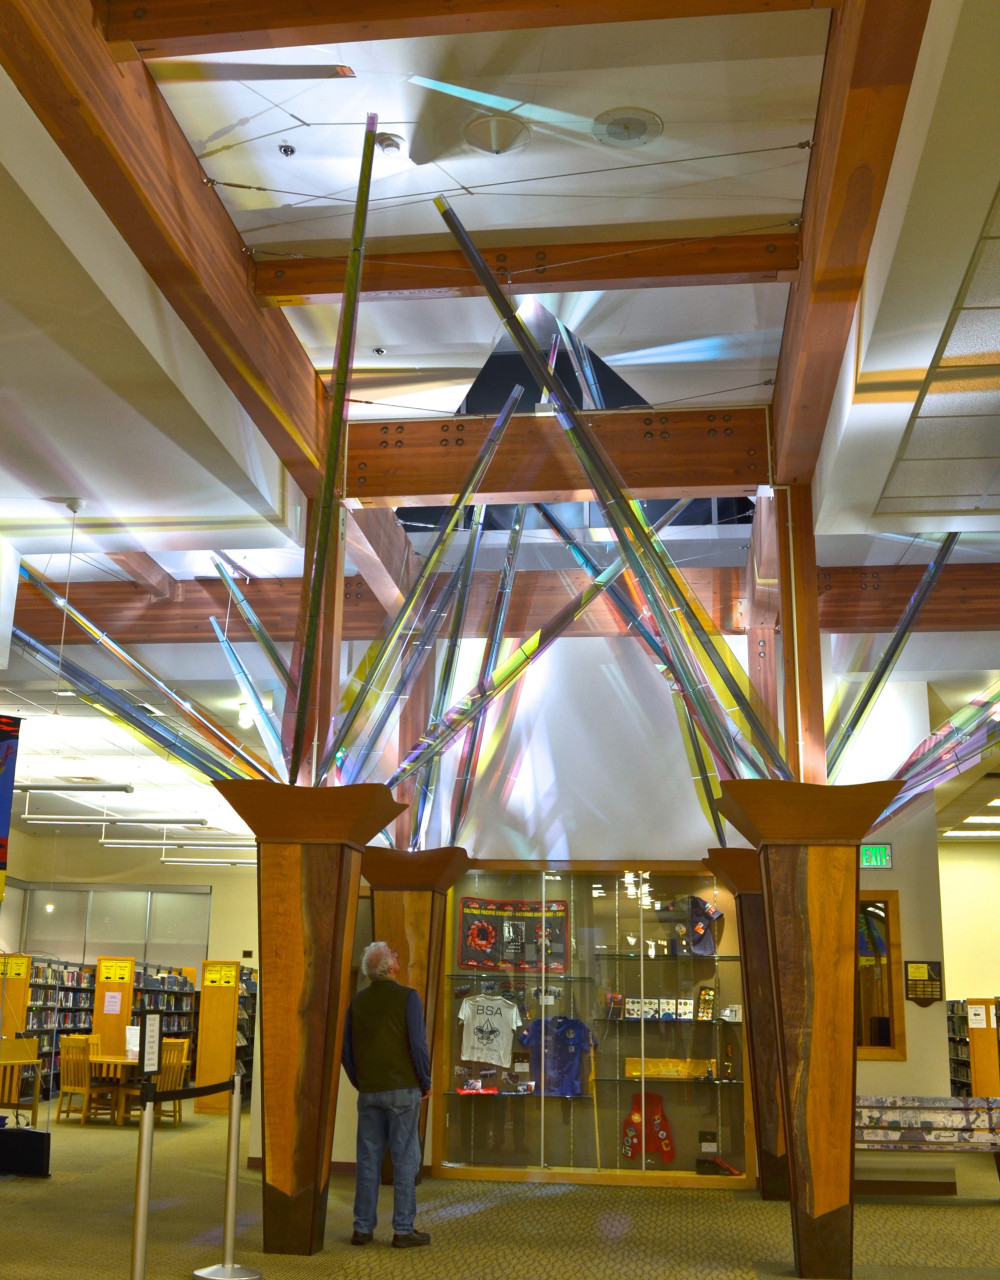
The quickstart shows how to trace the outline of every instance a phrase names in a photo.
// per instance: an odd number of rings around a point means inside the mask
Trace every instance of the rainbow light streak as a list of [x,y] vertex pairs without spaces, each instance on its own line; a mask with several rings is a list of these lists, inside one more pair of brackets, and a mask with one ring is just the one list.
[[210,622],[240,689],[250,708],[253,719],[271,763],[284,782],[288,782],[287,767],[283,753],[280,735],[269,712],[265,708],[251,676],[214,616],[210,616]]
[[[694,607],[676,569],[654,537],[639,505],[625,498],[623,482],[591,428],[580,419],[556,371],[549,372],[529,330],[518,316],[447,201],[440,196],[434,201],[539,386],[547,385],[565,434],[592,486],[603,515],[640,584],[657,626],[672,652],[679,681],[691,694],[706,681],[698,675],[698,662],[688,652],[671,612],[677,610],[709,661],[706,673],[721,699],[723,689],[732,702],[725,710],[738,722],[742,721],[754,746],[769,758],[774,774],[790,780],[791,773],[749,697],[749,681],[736,663],[731,663],[712,639],[699,610]],[[717,726],[708,722],[713,754],[737,777],[741,767],[730,736],[719,734]]]
[[485,473],[496,451],[503,433],[525,389],[518,384],[513,390],[486,438],[463,488],[453,504],[450,516],[440,531],[417,576],[370,669],[366,674],[358,694],[342,719],[333,740],[324,755],[317,774],[317,785],[321,785],[341,750],[358,715],[368,690],[398,652],[402,638],[441,561],[464,514],[464,509]]
[[22,563],[19,568],[20,576],[60,609],[102,648],[109,652],[130,671],[166,697],[210,744],[220,751],[225,758],[233,760],[244,776],[264,780],[281,781],[277,774],[243,746],[232,739],[204,712],[194,706],[190,699],[183,698],[170,688],[158,677],[63,598],[58,596],[46,583]]
[[922,742],[892,776],[903,780],[905,785],[879,818],[879,824],[896,813],[906,804],[950,777],[955,777],[979,761],[985,753],[1000,745],[1000,681],[998,681],[949,718]]
[[[526,505],[520,503],[514,511],[503,564],[501,570],[480,668],[480,685],[484,682],[498,661],[511,599],[517,558],[523,533]],[[459,832],[467,815],[473,782],[477,773],[485,727],[485,711],[480,711],[473,719],[463,745],[452,798],[451,817],[451,828],[448,844],[456,846]],[[559,340],[554,337],[549,364],[554,362]]]
[[[472,577],[482,538],[486,511],[486,505],[478,504],[473,508],[472,527],[458,577],[458,591],[438,681],[431,708],[431,725],[446,710],[452,697],[457,658],[467,614]],[[427,761],[417,782],[415,795],[410,807],[410,851],[418,849],[423,836],[432,799],[437,787],[441,756],[437,755]]]
[[654,365],[687,364],[725,360],[757,360],[777,357],[780,349],[781,329],[767,329],[740,334],[734,333],[677,342],[608,356],[605,363],[614,368]]
[[62,678],[73,687],[79,696],[98,708],[150,743],[153,747],[210,779],[237,780],[246,775],[228,762],[216,759],[203,744],[192,742],[160,718],[147,715],[124,693],[112,688],[68,658],[62,658],[55,652],[15,626],[12,630],[12,639],[23,653],[54,675],[61,672]]
[[286,708],[286,723],[290,726],[289,775],[293,781],[297,779],[305,748],[312,693],[327,562],[329,557],[336,494],[345,492],[342,471],[346,464],[346,408],[353,355],[363,262],[365,234],[375,147],[377,116],[371,113],[367,117],[362,157],[338,328],[335,367],[330,389],[331,414],[317,515],[307,561],[309,591],[297,684]]
[[346,784],[360,781],[362,772],[367,768],[384,734],[397,717],[404,697],[408,695],[420,673],[429,654],[437,640],[438,634],[450,608],[452,597],[458,585],[458,573],[451,573],[442,589],[434,595],[428,619],[423,626],[412,628],[407,637],[401,675],[370,728],[361,748],[352,754],[350,743],[340,767],[340,783]]
[[928,596],[936,583],[960,536],[956,531],[944,537],[938,554],[928,565],[904,612],[894,633],[857,698],[850,712],[827,749],[828,780],[832,782],[838,773],[845,753],[853,736],[861,727],[897,661]]
[[722,846],[726,846],[725,830],[718,811],[716,800],[721,791],[716,791],[718,776],[712,769],[703,747],[703,741],[687,703],[679,689],[674,689],[672,693],[678,718],[683,734],[685,750],[692,776],[698,785],[699,798],[704,812]]
[[524,642],[483,681],[450,708],[417,742],[387,782],[390,788],[410,776],[435,754],[443,750],[483,710],[499,695],[520,679],[533,661],[549,648],[586,610],[624,570],[623,560],[618,558],[547,623]]
[[292,685],[291,674],[275,644],[261,622],[259,618],[226,566],[217,556],[212,555],[211,560],[232,599],[251,633],[261,647],[286,690]]

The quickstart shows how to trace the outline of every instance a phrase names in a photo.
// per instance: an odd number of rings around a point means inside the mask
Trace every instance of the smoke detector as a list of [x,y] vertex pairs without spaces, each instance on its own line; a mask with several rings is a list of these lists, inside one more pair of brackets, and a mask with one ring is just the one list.
[[645,145],[660,136],[663,130],[663,121],[651,111],[635,107],[622,107],[603,112],[595,118],[591,132],[597,140],[608,145],[625,148],[632,148]]
[[530,130],[524,122],[511,115],[490,114],[476,117],[465,127],[464,136],[470,146],[485,153],[500,155],[524,147],[530,139]]

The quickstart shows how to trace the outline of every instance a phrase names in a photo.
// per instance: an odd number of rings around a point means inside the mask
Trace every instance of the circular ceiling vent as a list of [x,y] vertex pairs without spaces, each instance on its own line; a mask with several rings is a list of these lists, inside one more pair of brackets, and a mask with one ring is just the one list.
[[499,155],[525,147],[530,139],[530,130],[524,122],[511,115],[491,115],[475,117],[465,128],[465,138],[469,145],[482,152]]
[[659,137],[663,129],[662,120],[655,114],[642,108],[622,107],[603,112],[595,118],[592,130],[593,134],[600,142],[619,147],[636,147],[644,145]]

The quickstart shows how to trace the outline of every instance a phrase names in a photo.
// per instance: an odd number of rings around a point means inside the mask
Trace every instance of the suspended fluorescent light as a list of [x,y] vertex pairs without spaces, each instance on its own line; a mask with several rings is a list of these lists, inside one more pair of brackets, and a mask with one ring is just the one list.
[[136,840],[110,838],[98,840],[102,847],[117,848],[185,849],[257,851],[254,843],[242,843],[221,841],[197,843],[173,840]]
[[20,792],[115,792],[131,794],[134,790],[133,784],[123,783],[115,784],[100,782],[88,783],[72,782],[65,783],[14,783],[13,791]]
[[194,818],[174,817],[167,815],[138,815],[134,816],[108,815],[42,815],[26,814],[23,820],[29,823],[55,825],[133,825],[203,827],[208,826],[208,820],[204,818]]
[[220,866],[243,867],[256,867],[256,860],[243,860],[200,858],[174,858],[165,856],[160,859],[162,865],[195,866]]
[[975,838],[984,839],[989,838],[996,839],[1000,839],[1000,830],[996,829],[954,829],[944,832],[944,838]]

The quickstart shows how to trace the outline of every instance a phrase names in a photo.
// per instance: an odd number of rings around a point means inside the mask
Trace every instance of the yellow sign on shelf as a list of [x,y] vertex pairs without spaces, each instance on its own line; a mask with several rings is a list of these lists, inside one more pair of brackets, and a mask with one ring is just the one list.
[[212,963],[204,965],[203,974],[203,987],[215,986],[232,987],[237,986],[239,965],[232,963]]
[[0,961],[0,975],[15,979],[27,977],[29,956],[1,956]]
[[99,962],[98,981],[105,983],[123,983],[130,984],[132,980],[132,962],[126,959],[104,959]]

